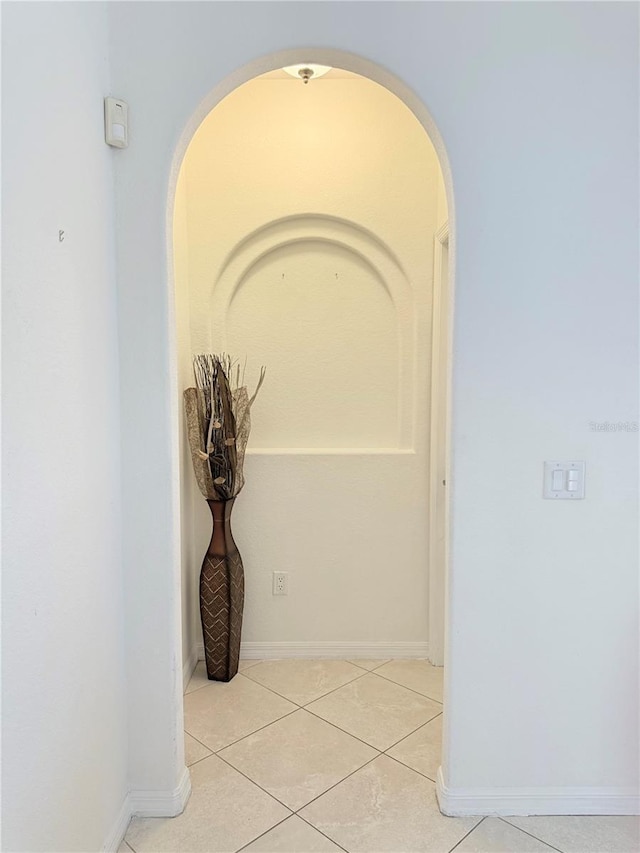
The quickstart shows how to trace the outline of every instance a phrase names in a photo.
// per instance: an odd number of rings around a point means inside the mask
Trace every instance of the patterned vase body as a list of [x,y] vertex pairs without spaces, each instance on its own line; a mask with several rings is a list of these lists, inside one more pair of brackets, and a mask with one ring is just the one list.
[[213,529],[211,541],[203,562],[200,577],[200,604],[207,674],[207,679],[228,682],[235,676],[238,670],[244,599],[244,574],[242,561],[231,532],[230,519],[235,498],[227,501],[207,500],[213,519]]

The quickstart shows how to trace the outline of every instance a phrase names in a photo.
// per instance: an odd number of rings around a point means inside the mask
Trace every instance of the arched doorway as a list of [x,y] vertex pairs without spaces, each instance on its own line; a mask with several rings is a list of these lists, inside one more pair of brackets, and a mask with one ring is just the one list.
[[[207,341],[207,333],[195,334],[199,344],[194,349],[230,349],[228,329],[221,319],[234,303],[241,286],[246,290],[251,290],[253,277],[271,262],[275,262],[284,279],[289,270],[286,254],[292,245],[312,253],[320,242],[334,246],[334,266],[339,253],[343,253],[341,270],[349,270],[349,262],[356,256],[361,264],[381,280],[383,290],[392,295],[391,302],[398,318],[399,333],[394,376],[399,377],[400,392],[397,401],[393,439],[393,453],[408,455],[415,453],[415,435],[428,426],[428,416],[415,431],[416,419],[407,388],[430,381],[428,375],[420,378],[414,372],[417,359],[416,339],[412,334],[417,318],[401,306],[403,298],[409,303],[406,272],[393,249],[371,229],[366,229],[349,217],[339,217],[321,214],[312,208],[311,212],[272,218],[267,221],[259,221],[238,239],[229,243],[226,252],[222,251],[223,262],[218,264],[215,285],[212,289],[212,300],[205,310],[213,320]],[[292,64],[303,59],[347,69],[347,74],[364,77],[391,92],[410,108],[413,120],[418,119],[423,129],[430,132],[442,169],[446,188],[443,192],[451,201],[451,189],[445,155],[438,136],[426,111],[396,80],[390,81],[387,74],[380,69],[361,59],[325,51],[287,52],[286,57],[269,58],[269,69],[272,73],[283,64]],[[190,124],[176,153],[170,191],[169,216],[173,222],[175,194],[179,189],[178,173],[188,146],[196,130],[204,124],[197,120],[208,114],[230,92],[238,88],[238,80],[232,85],[227,85],[211,95]],[[434,221],[432,234],[425,234],[425,244],[432,250],[434,234],[443,223]],[[344,456],[357,455],[362,448],[356,447],[331,447],[333,456],[337,449],[350,451]],[[186,615],[183,642],[189,643],[190,617]],[[328,654],[325,646],[324,653],[312,653],[315,657],[349,656],[347,652]],[[257,75],[244,68],[240,85]],[[178,275],[181,262],[175,251],[173,256],[174,272]],[[429,548],[426,544],[423,568],[426,583]],[[186,360],[182,358],[180,382],[188,381],[185,375]],[[318,456],[327,448],[320,444],[314,448],[302,447],[306,451],[315,450]],[[431,326],[431,316],[428,311],[422,315],[422,322]],[[236,330],[242,330],[242,318],[234,320]],[[391,449],[379,440],[378,452]],[[301,656],[309,656],[309,647],[301,649]],[[425,452],[428,456],[428,437],[424,435]],[[259,451],[279,449],[268,444]],[[281,656],[282,649],[276,649],[270,656]],[[424,619],[428,618],[426,599],[424,605]],[[267,656],[262,642],[260,657]],[[198,554],[191,554],[189,560],[199,560]],[[429,251],[431,270],[433,275],[433,257]],[[180,453],[184,463],[188,461],[182,449]],[[183,582],[183,594],[191,594]],[[188,653],[184,658],[188,669],[190,664]],[[223,345],[214,346],[214,340],[224,341]],[[427,507],[425,503],[423,510],[426,525]],[[236,340],[242,340],[242,335],[236,331]],[[202,515],[202,524],[207,524],[206,516]],[[266,457],[267,453],[258,452],[257,456]],[[182,532],[183,547],[187,538]],[[415,658],[423,655],[413,652]],[[356,270],[350,269],[352,278]],[[254,649],[254,657],[260,653]]]

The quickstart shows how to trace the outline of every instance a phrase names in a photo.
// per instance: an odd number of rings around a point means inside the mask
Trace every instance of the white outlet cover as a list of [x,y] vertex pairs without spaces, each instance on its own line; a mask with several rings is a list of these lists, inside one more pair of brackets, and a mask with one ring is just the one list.
[[275,572],[274,570],[272,580],[272,595],[288,595],[288,572]]

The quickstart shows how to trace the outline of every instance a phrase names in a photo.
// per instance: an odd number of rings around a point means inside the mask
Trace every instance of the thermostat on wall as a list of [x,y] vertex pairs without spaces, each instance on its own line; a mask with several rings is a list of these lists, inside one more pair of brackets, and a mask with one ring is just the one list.
[[120,99],[109,97],[104,98],[105,126],[105,142],[113,147],[124,148],[128,146],[128,104],[124,101]]

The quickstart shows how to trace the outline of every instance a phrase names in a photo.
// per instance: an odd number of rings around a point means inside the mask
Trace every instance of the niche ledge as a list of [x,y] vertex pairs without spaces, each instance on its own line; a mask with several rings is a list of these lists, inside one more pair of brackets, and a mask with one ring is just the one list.
[[415,448],[389,448],[333,447],[325,448],[321,447],[297,448],[267,447],[263,448],[247,448],[246,456],[290,455],[303,456],[355,456],[359,455],[366,456],[383,455],[394,456],[403,455],[407,456],[416,454]]

